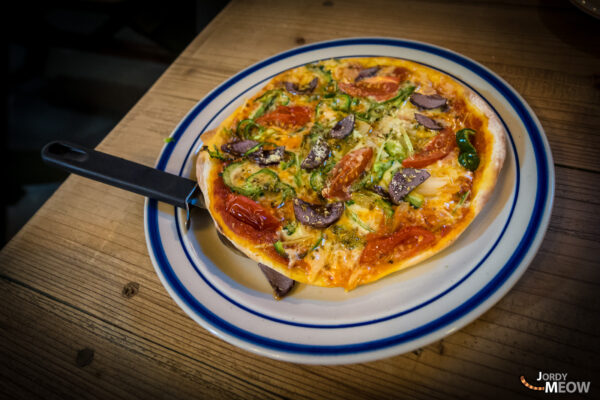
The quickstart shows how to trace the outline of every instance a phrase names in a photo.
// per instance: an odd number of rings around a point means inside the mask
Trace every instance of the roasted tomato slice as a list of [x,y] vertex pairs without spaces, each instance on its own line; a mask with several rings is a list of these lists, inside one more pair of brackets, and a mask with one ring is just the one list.
[[360,258],[360,264],[366,264],[375,265],[385,261],[392,261],[402,259],[410,256],[414,254],[419,250],[429,246],[435,239],[435,235],[431,232],[421,227],[411,226],[402,229],[392,234],[383,236],[374,237],[368,240]]
[[446,128],[437,135],[426,145],[422,151],[412,156],[405,159],[402,163],[403,167],[418,168],[422,168],[444,157],[450,153],[456,145],[455,135],[451,130]]
[[399,88],[400,78],[395,76],[373,76],[361,80],[355,83],[348,83],[340,82],[338,86],[340,90],[354,97],[370,97],[380,102],[387,100],[395,96]]
[[363,147],[346,154],[334,167],[330,174],[330,178],[326,187],[322,190],[322,194],[325,198],[347,200],[350,196],[349,189],[352,184],[365,170],[369,164],[373,155],[373,149],[369,147]]
[[268,210],[256,202],[245,196],[231,193],[227,195],[226,204],[226,211],[240,221],[252,227],[257,230],[274,230],[278,229],[280,223]]
[[312,110],[308,107],[300,106],[281,106],[281,105],[272,111],[262,116],[256,120],[257,124],[265,126],[278,126],[283,128],[298,127],[302,126],[310,122]]

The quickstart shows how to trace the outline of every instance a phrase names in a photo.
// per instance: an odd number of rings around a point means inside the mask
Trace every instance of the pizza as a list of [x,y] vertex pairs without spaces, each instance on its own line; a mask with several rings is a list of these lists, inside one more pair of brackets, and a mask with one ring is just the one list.
[[324,60],[285,71],[271,79],[263,88],[223,121],[217,129],[203,134],[203,148],[198,154],[196,168],[197,178],[208,208],[219,231],[247,256],[296,281],[314,285],[352,289],[423,261],[450,245],[469,225],[482,209],[492,192],[505,157],[505,132],[498,118],[485,101],[471,90],[444,73],[411,61],[383,56]]

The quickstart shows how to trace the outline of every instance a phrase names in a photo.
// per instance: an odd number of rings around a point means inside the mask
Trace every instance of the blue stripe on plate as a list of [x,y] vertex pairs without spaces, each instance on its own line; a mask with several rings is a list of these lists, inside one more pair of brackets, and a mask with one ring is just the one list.
[[[485,261],[494,250],[502,238],[512,218],[515,207],[517,202],[520,185],[520,173],[519,168],[516,168],[515,195],[509,216],[499,236],[490,249],[484,256],[469,272],[453,285],[435,296],[409,309],[373,320],[344,324],[310,324],[284,320],[260,313],[234,300],[218,289],[200,270],[189,253],[184,243],[180,229],[177,230],[178,238],[181,246],[188,260],[198,274],[204,281],[209,286],[218,294],[232,304],[245,311],[265,319],[275,322],[293,326],[312,328],[334,329],[354,327],[368,325],[382,322],[408,314],[417,310],[441,298],[456,288],[468,279]],[[188,159],[196,147],[201,135],[207,128],[230,104],[253,88],[279,74],[279,71],[255,84],[245,90],[226,104],[217,112],[212,117],[204,126],[188,151],[183,161],[179,174],[181,176]],[[508,128],[496,110],[479,92],[462,80],[453,75],[425,63],[420,63],[446,74],[468,87],[480,96],[491,108],[501,121],[509,137],[515,160],[516,166],[519,166],[519,159],[514,141]],[[340,56],[340,58],[353,57],[375,57],[376,55],[354,55]],[[176,226],[180,226],[179,216],[175,208],[175,216]],[[303,64],[289,68],[292,69]]]
[[[198,104],[182,122],[173,136],[176,141],[202,109],[229,86],[255,71],[273,62],[301,53],[329,47],[361,45],[383,45],[414,49],[438,55],[458,63],[474,72],[493,86],[513,107],[526,128],[532,142],[538,172],[537,176],[538,186],[532,215],[521,241],[508,261],[502,268],[483,288],[457,308],[440,317],[410,331],[379,340],[346,345],[332,346],[307,345],[280,341],[256,335],[231,324],[214,314],[197,301],[180,282],[169,265],[157,229],[158,213],[156,201],[149,201],[147,212],[150,244],[162,274],[173,290],[186,305],[205,321],[218,330],[243,341],[269,349],[289,353],[312,355],[344,355],[374,351],[383,349],[417,339],[441,329],[472,311],[499,289],[519,266],[534,242],[549,199],[549,167],[543,137],[527,107],[511,89],[482,66],[453,52],[426,44],[393,39],[375,38],[361,38],[319,43],[291,50],[280,54],[255,65],[240,73],[212,92]],[[175,146],[167,146],[161,155],[157,167],[163,170]]]

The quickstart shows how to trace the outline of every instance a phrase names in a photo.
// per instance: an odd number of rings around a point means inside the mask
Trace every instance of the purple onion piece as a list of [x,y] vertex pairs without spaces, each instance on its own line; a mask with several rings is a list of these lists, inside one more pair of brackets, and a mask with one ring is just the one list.
[[258,145],[258,142],[251,140],[243,140],[241,141],[236,141],[224,144],[220,147],[222,151],[239,157],[244,155],[247,151]]
[[285,146],[279,146],[272,150],[266,150],[261,148],[249,154],[248,157],[260,165],[265,166],[277,164],[283,160],[285,153]]
[[315,228],[327,228],[338,220],[342,215],[344,211],[344,202],[336,202],[325,205],[317,205],[306,202],[300,199],[296,198],[293,203],[294,212],[297,220],[302,224]]
[[316,142],[311,149],[308,154],[301,164],[301,168],[308,170],[316,168],[322,165],[325,160],[329,157],[330,153],[330,149],[328,145],[324,139],[318,138]]
[[300,89],[296,83],[288,82],[284,82],[284,86],[289,93],[297,95],[304,95],[312,93],[313,90],[317,87],[318,83],[318,78],[315,77],[314,79],[310,81],[308,85],[301,89]]
[[339,121],[338,121],[334,127],[330,130],[329,137],[337,139],[342,139],[349,135],[352,131],[354,127],[355,119],[354,114],[350,114]]
[[441,96],[437,94],[431,95],[424,95],[420,93],[413,93],[410,98],[411,103],[418,107],[425,109],[432,109],[441,107],[446,105],[447,100]]
[[271,268],[259,262],[258,265],[270,284],[274,292],[274,297],[279,300],[290,292],[294,286],[296,282],[282,274]]
[[439,130],[443,129],[443,126],[434,120],[424,115],[417,113],[414,114],[415,119],[418,123],[431,130]]
[[389,193],[392,203],[399,204],[407,194],[430,177],[430,173],[426,170],[409,168],[405,168],[395,173],[389,185]]
[[365,78],[373,76],[379,71],[380,67],[376,66],[374,67],[367,68],[361,70],[356,78],[355,77],[355,82],[357,82]]

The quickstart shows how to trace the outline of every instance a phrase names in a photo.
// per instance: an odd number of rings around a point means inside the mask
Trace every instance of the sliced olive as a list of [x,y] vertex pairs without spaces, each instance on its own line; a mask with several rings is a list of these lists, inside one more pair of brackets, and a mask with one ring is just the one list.
[[274,149],[270,150],[266,150],[262,148],[249,154],[248,153],[248,157],[257,163],[262,166],[272,165],[277,164],[283,160],[285,155],[285,146],[279,146]]
[[355,82],[357,82],[365,78],[373,76],[379,71],[380,67],[376,66],[374,67],[367,68],[361,70],[356,78],[355,77]]
[[443,126],[434,120],[424,115],[417,113],[414,114],[415,119],[418,123],[422,125],[426,128],[432,130],[439,130],[443,129]]
[[289,293],[294,286],[296,282],[282,274],[267,266],[259,262],[258,265],[270,284],[273,289],[274,293],[274,297],[279,300],[280,299]]
[[222,151],[239,157],[243,156],[245,153],[254,147],[256,147],[259,143],[253,140],[240,140],[242,141],[237,141],[224,144],[220,147]]
[[303,161],[301,165],[301,168],[308,170],[314,169],[322,165],[325,160],[329,157],[330,153],[330,149],[328,145],[324,139],[318,138],[317,140],[310,150],[307,156]]
[[430,173],[426,170],[422,169],[404,168],[395,173],[389,185],[389,194],[391,199],[395,204],[399,204],[407,194],[430,177]]
[[319,79],[315,77],[314,79],[310,81],[308,85],[300,89],[296,83],[288,82],[284,82],[284,86],[288,92],[297,95],[304,95],[312,93],[313,90],[317,87]]
[[293,203],[294,211],[296,218],[301,224],[316,228],[326,228],[336,222],[342,216],[344,209],[344,202],[336,202],[325,205],[317,205],[306,202],[300,199],[296,198]]
[[340,120],[336,124],[331,130],[329,134],[330,138],[340,139],[344,138],[350,134],[354,128],[355,118],[354,114],[349,114],[349,115]]
[[413,93],[410,98],[411,103],[421,108],[426,109],[432,109],[441,107],[446,105],[447,100],[441,96],[437,94],[431,95],[424,95],[420,93]]

